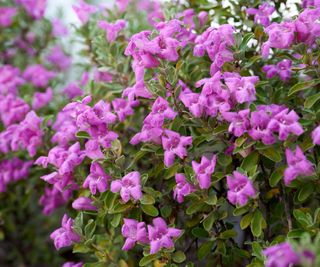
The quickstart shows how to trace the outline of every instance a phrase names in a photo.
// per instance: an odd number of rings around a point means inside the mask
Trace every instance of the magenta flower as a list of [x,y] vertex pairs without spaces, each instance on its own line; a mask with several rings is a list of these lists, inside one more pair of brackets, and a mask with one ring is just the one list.
[[140,177],[140,173],[136,171],[133,171],[124,176],[121,180],[118,180],[112,181],[110,190],[114,193],[116,193],[120,191],[120,195],[122,199],[125,203],[129,201],[131,197],[135,200],[139,200],[142,198],[141,185]]
[[124,12],[126,9],[130,1],[131,0],[117,0],[115,1],[118,8],[120,12]]
[[54,244],[57,250],[61,249],[60,248],[69,246],[76,242],[80,242],[80,236],[74,232],[72,228],[73,224],[73,220],[70,218],[65,214],[63,217],[62,222],[62,227],[54,231],[50,236],[51,239],[54,240]]
[[105,30],[106,34],[107,41],[110,42],[110,43],[115,41],[120,31],[125,28],[127,23],[125,20],[121,19],[122,20],[118,20],[114,23],[109,23],[105,21],[102,20],[98,21],[98,25],[101,29]]
[[177,113],[170,107],[168,101],[161,97],[158,97],[155,101],[152,107],[152,111],[149,116],[151,115],[154,116],[160,116],[164,118],[172,120],[176,117]]
[[267,65],[263,66],[262,70],[266,73],[266,77],[269,78],[271,78],[277,75],[279,76],[281,80],[286,81],[287,81],[290,79],[292,71],[291,70],[292,61],[290,60],[286,60],[286,59],[281,61],[275,65]]
[[221,114],[224,120],[231,122],[229,126],[228,131],[232,133],[237,137],[239,137],[243,135],[243,134],[247,132],[250,126],[249,117],[250,110],[248,109],[244,109],[246,110],[241,110],[238,112],[222,112]]
[[263,3],[257,8],[259,9],[253,8],[248,8],[246,9],[246,13],[249,15],[254,15],[254,22],[262,25],[265,27],[269,26],[270,22],[270,20],[269,18],[275,10],[275,8],[267,3]]
[[274,143],[275,142],[275,138],[272,131],[268,128],[268,127],[271,117],[267,111],[263,110],[258,110],[251,113],[250,124],[250,129],[248,132],[250,136],[253,140],[261,140],[264,144],[269,145]]
[[52,34],[53,36],[58,38],[59,37],[63,37],[68,35],[68,30],[66,26],[58,19],[54,19],[52,22]]
[[320,0],[303,0],[302,6],[304,7],[302,8],[313,7],[320,7]]
[[47,0],[16,0],[14,1],[18,4],[21,4],[29,15],[35,19],[37,20],[43,18],[44,16],[45,11],[47,2]]
[[20,77],[20,73],[19,69],[14,67],[10,65],[5,65],[0,67],[0,93],[1,95],[5,95],[10,93],[16,96],[18,87],[24,83],[24,80]]
[[200,11],[202,12],[199,12],[198,17],[198,19],[200,26],[203,26],[207,23],[208,19],[208,12],[204,11]]
[[97,209],[97,207],[93,205],[93,200],[87,197],[80,197],[75,200],[74,200],[72,204],[72,208],[76,210],[89,210],[96,211]]
[[101,193],[105,192],[108,188],[108,184],[107,183],[111,178],[110,176],[106,174],[101,166],[98,162],[92,162],[90,168],[90,173],[87,177],[83,184],[84,189],[85,188],[89,188],[92,194],[95,195],[97,191],[97,190]]
[[81,262],[77,263],[73,262],[66,262],[61,266],[64,267],[83,267],[83,263]]
[[56,77],[56,73],[53,72],[46,69],[46,68],[39,64],[35,65],[31,65],[27,67],[23,74],[23,78],[33,84],[34,86],[39,87],[45,87],[48,85],[49,81]]
[[292,180],[296,179],[299,175],[303,176],[307,176],[312,174],[314,171],[313,164],[309,161],[307,159],[303,152],[299,146],[297,146],[295,151],[291,151],[290,149],[286,149],[286,158],[288,166],[285,171],[284,174],[284,179],[285,185],[289,185],[290,184]]
[[68,84],[63,90],[63,93],[70,99],[72,99],[78,96],[82,96],[84,93],[84,92],[77,84],[73,82],[73,83]]
[[166,167],[169,167],[174,163],[175,155],[181,158],[182,159],[187,156],[187,151],[185,147],[191,145],[192,143],[192,137],[190,136],[180,136],[179,133],[170,130],[166,130],[164,131],[165,135],[162,138],[162,144],[164,151],[165,149],[164,156],[164,162]]
[[0,117],[3,123],[6,127],[14,123],[16,123],[22,121],[25,117],[25,115],[29,112],[30,108],[28,104],[23,100],[22,99],[11,94],[7,94],[9,95],[3,96],[0,95]]
[[204,107],[199,103],[200,95],[200,94],[192,92],[189,88],[185,87],[181,87],[183,88],[181,92],[180,93],[179,98],[185,106],[187,108],[188,108],[191,113],[197,118],[201,117],[203,113],[204,109]]
[[267,248],[263,250],[263,254],[266,256],[266,267],[289,267],[294,265],[299,264],[299,258],[297,254],[293,249],[291,245],[287,242],[284,242]]
[[95,70],[94,74],[94,78],[95,82],[99,82],[103,83],[103,82],[107,83],[112,81],[113,79],[113,75],[109,72],[107,71],[103,71]]
[[51,53],[47,55],[46,60],[60,70],[63,71],[67,70],[70,67],[71,63],[71,58],[67,56],[59,45],[57,45],[49,52]]
[[17,9],[13,7],[0,7],[0,15],[1,13],[0,20],[0,27],[7,27],[11,25],[13,21],[13,17],[17,14]]
[[286,49],[290,48],[294,41],[295,35],[295,26],[293,22],[283,22],[279,24],[273,23],[264,30],[268,34],[269,38],[267,42],[262,45],[262,56],[264,57],[268,57],[270,48]]
[[285,109],[274,115],[274,116],[270,121],[267,128],[274,132],[278,132],[279,134],[279,139],[283,141],[286,140],[289,135],[289,134],[293,134],[297,136],[301,135],[304,131],[302,127],[298,121],[299,117],[294,110],[293,110],[289,112],[289,109]]
[[97,12],[98,10],[95,6],[87,4],[86,2],[82,0],[78,0],[78,1],[77,5],[73,5],[72,7],[82,24],[86,24],[89,20],[91,15]]
[[247,176],[244,175],[237,171],[233,171],[233,175],[228,175],[227,178],[227,183],[229,190],[227,194],[228,199],[232,204],[237,205],[243,206],[247,204],[248,200],[256,195],[256,192],[251,181],[249,180]]
[[146,229],[145,224],[144,222],[139,222],[133,219],[124,218],[124,223],[121,230],[122,234],[122,236],[126,238],[126,240],[122,248],[124,250],[128,250],[132,249],[137,242],[144,243],[144,244],[148,243],[147,233]]
[[202,189],[207,189],[210,187],[211,183],[211,176],[213,173],[215,169],[216,161],[216,155],[213,155],[211,159],[209,159],[205,156],[202,156],[200,164],[195,161],[192,161],[192,167],[194,171],[200,187]]
[[174,243],[172,239],[180,236],[182,232],[181,230],[167,226],[166,222],[162,219],[162,218],[158,217],[154,219],[153,220],[153,227],[152,225],[148,225],[148,235],[150,243],[150,254],[154,254],[158,252],[161,248],[165,248],[169,249],[174,247]]
[[309,46],[313,45],[318,37],[320,37],[320,25],[318,21],[320,17],[320,8],[315,8],[317,9],[307,9],[302,12],[298,17],[295,22],[295,27],[297,34],[297,40],[298,42],[302,42],[308,44]]
[[176,186],[173,193],[174,198],[180,203],[181,203],[184,201],[184,197],[190,194],[195,191],[195,187],[187,181],[184,174],[180,173],[176,173],[175,176]]
[[35,110],[37,110],[45,106],[51,102],[53,96],[53,92],[51,88],[49,86],[46,91],[42,93],[36,91],[33,97],[32,108]]
[[135,106],[137,102],[129,102],[128,100],[121,98],[117,98],[112,101],[112,104],[114,108],[114,109],[117,114],[120,121],[124,121],[126,117],[134,114],[134,110],[131,108]]
[[320,145],[320,126],[316,127],[312,132],[312,136],[313,144],[318,145]]

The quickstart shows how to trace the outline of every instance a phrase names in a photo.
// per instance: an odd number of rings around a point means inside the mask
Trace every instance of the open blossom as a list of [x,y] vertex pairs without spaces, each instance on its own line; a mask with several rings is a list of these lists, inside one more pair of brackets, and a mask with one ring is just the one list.
[[265,31],[268,35],[269,37],[268,41],[263,44],[262,47],[262,56],[264,57],[268,57],[270,48],[286,49],[290,48],[294,41],[295,35],[295,26],[293,22],[283,22],[279,24],[277,23],[273,23],[265,29]]
[[309,161],[307,159],[303,152],[299,146],[297,146],[295,151],[291,151],[290,149],[286,149],[286,158],[288,166],[285,171],[284,174],[284,181],[286,185],[290,184],[292,180],[296,179],[299,175],[303,176],[307,176],[312,174],[314,171],[313,164]]
[[281,80],[286,81],[287,81],[290,79],[292,71],[291,70],[292,61],[286,59],[281,61],[275,65],[267,65],[263,66],[262,70],[266,73],[266,77],[269,78],[271,78],[277,75],[279,76]]
[[268,125],[268,127],[271,131],[280,133],[279,134],[279,139],[283,141],[286,140],[290,133],[298,136],[302,134],[304,131],[302,127],[298,121],[299,117],[294,110],[289,111],[289,109],[284,109],[275,115],[270,121]]
[[125,99],[121,98],[117,98],[112,101],[112,104],[114,108],[114,109],[117,114],[120,121],[124,121],[126,117],[134,114],[134,112],[133,107],[137,105],[137,101],[135,101],[131,102]]
[[227,178],[227,183],[229,190],[227,194],[228,199],[232,204],[237,205],[244,206],[248,201],[248,200],[256,195],[256,192],[251,182],[248,177],[244,175],[237,171],[233,171],[233,175],[228,175]]
[[83,24],[85,24],[89,21],[91,14],[93,14],[97,12],[99,10],[93,5],[91,5],[87,4],[84,0],[78,0],[78,1],[77,5],[73,5],[72,7],[79,19]]
[[13,7],[0,7],[0,15],[1,13],[0,20],[0,27],[7,27],[11,25],[13,21],[13,18],[16,14],[17,13],[17,9]]
[[244,110],[240,110],[239,112],[225,112],[221,113],[224,120],[231,122],[229,126],[228,131],[232,133],[237,137],[239,137],[246,133],[250,127],[249,116],[250,112],[249,108]]
[[37,110],[45,106],[51,102],[53,96],[53,92],[51,88],[49,86],[46,91],[42,93],[40,92],[35,92],[34,96],[33,97],[32,108],[35,110]]
[[93,205],[93,200],[87,197],[80,197],[73,201],[72,205],[73,209],[78,210],[90,210],[94,211],[97,210],[97,207]]
[[58,38],[59,37],[63,37],[67,35],[68,35],[68,31],[67,27],[63,24],[61,20],[57,19],[54,19],[52,22],[52,34],[53,36]]
[[63,217],[62,222],[62,227],[54,231],[50,236],[51,239],[54,240],[54,244],[57,250],[61,248],[69,246],[76,242],[80,242],[80,237],[78,234],[74,232],[72,228],[73,224],[73,220],[70,218],[65,214]]
[[29,15],[31,16],[35,19],[40,19],[44,17],[44,15],[47,3],[47,0],[15,0],[17,4],[21,4]]
[[106,71],[95,70],[94,74],[94,78],[95,82],[105,82],[107,83],[112,81],[113,80],[113,76],[110,72]]
[[316,127],[312,132],[312,136],[313,144],[318,145],[320,145],[320,126]]
[[117,6],[120,11],[120,12],[124,12],[126,9],[130,1],[131,0],[116,0],[115,2]]
[[59,190],[55,187],[52,188],[46,187],[44,193],[41,197],[39,201],[39,204],[43,206],[43,211],[42,211],[44,215],[49,215],[56,209],[66,204],[72,196],[72,191],[76,188],[74,187],[68,188],[62,191]]
[[137,242],[144,243],[148,243],[147,233],[145,223],[143,222],[139,222],[133,219],[124,218],[124,223],[121,230],[122,234],[122,236],[126,238],[126,240],[122,248],[124,250],[128,250],[132,249]]
[[81,262],[77,263],[73,262],[66,262],[61,266],[64,267],[82,267],[83,265],[83,263]]
[[257,8],[259,9],[253,8],[248,8],[246,9],[246,13],[249,15],[254,15],[254,19],[255,23],[258,23],[266,27],[269,26],[270,22],[270,20],[269,18],[275,10],[275,8],[267,3],[263,3]]
[[20,70],[10,65],[2,65],[4,66],[0,66],[0,95],[5,95],[10,93],[11,94],[16,95],[18,87],[24,83],[24,81],[20,75]]
[[78,84],[74,82],[73,82],[69,84],[63,89],[63,93],[70,99],[72,99],[78,96],[82,96],[84,93],[84,91],[80,88]]
[[180,236],[182,231],[178,229],[170,227],[168,227],[166,223],[162,218],[158,217],[154,219],[153,220],[153,225],[148,225],[148,234],[150,245],[150,254],[154,254],[158,252],[161,248],[165,248],[169,249],[174,247],[173,237],[174,238],[176,238]]
[[101,194],[107,190],[108,186],[107,182],[111,179],[111,177],[105,173],[103,169],[99,163],[97,162],[92,162],[90,168],[90,173],[87,177],[83,184],[84,189],[85,188],[89,188],[92,194],[95,195],[98,190]]
[[138,200],[142,198],[141,185],[140,177],[140,173],[136,171],[133,171],[124,176],[121,180],[118,180],[112,181],[111,186],[111,190],[114,194],[120,191],[120,195],[122,199],[125,203],[129,201],[131,197],[135,200]]
[[302,8],[313,7],[320,7],[320,0],[303,0],[302,6],[304,7]]
[[51,141],[53,143],[57,143],[61,146],[67,146],[69,142],[77,140],[76,139],[76,132],[78,131],[75,122],[73,118],[71,117],[70,112],[60,111],[57,115],[57,116],[56,120],[52,126],[53,130],[54,128],[55,134],[52,136]]
[[200,164],[195,161],[192,161],[192,167],[194,171],[200,187],[202,189],[207,189],[210,187],[211,183],[211,177],[214,171],[216,163],[216,157],[214,154],[210,160],[206,156],[202,156]]
[[0,95],[0,117],[4,125],[7,126],[22,121],[25,117],[25,115],[29,112],[30,108],[28,104],[22,99],[11,94],[9,94],[5,96],[1,96],[1,93]]
[[181,173],[176,173],[175,176],[176,186],[173,193],[174,198],[180,203],[181,203],[184,201],[184,197],[190,194],[195,191],[195,187],[186,180],[185,175]]
[[192,144],[192,137],[190,136],[180,136],[180,134],[176,132],[169,130],[164,130],[165,134],[162,138],[162,143],[164,151],[165,149],[164,156],[164,162],[166,167],[170,167],[174,162],[175,156],[177,156],[181,158],[182,159],[187,156],[187,151],[186,146],[188,146]]
[[266,267],[289,267],[294,265],[299,264],[299,258],[298,254],[294,251],[292,247],[288,242],[284,242],[267,248],[263,250],[263,253],[266,257]]
[[67,56],[59,45],[58,45],[51,49],[49,56],[48,54],[46,58],[47,60],[47,61],[54,65],[54,66],[60,70],[64,71],[68,69],[70,67],[71,63],[71,58]]
[[241,104],[244,103],[249,103],[255,100],[256,98],[256,94],[255,85],[259,80],[260,79],[256,76],[241,77],[238,73],[226,73],[225,72],[224,77],[225,82],[231,93],[231,94],[237,102]]
[[23,78],[33,84],[34,86],[39,87],[45,87],[48,85],[49,81],[56,77],[56,73],[48,70],[46,68],[39,64],[36,65],[31,65],[27,67],[23,74]]
[[1,168],[0,177],[0,192],[5,192],[8,184],[28,177],[29,171],[32,165],[33,165],[33,161],[24,161],[18,158],[15,157],[11,159],[7,159],[0,161],[0,170]]
[[98,21],[98,25],[101,29],[105,30],[106,34],[106,39],[107,37],[108,42],[113,42],[115,41],[117,37],[119,32],[126,27],[127,22],[125,20],[121,19],[122,20],[118,20],[114,23],[109,23],[105,21],[102,20]]
[[168,119],[173,120],[177,114],[169,105],[168,101],[165,99],[161,97],[158,97],[155,101],[152,107],[152,110],[150,114],[152,116],[160,116],[166,119]]

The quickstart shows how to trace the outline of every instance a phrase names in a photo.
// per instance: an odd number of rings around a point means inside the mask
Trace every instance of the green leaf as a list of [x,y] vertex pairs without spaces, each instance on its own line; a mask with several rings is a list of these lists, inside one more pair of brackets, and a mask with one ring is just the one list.
[[284,174],[284,171],[286,167],[284,166],[280,166],[282,167],[278,167],[271,175],[269,179],[269,183],[271,187],[275,187],[282,178]]
[[90,138],[90,136],[87,132],[83,131],[80,131],[76,133],[76,137],[82,139],[86,139]]
[[295,229],[290,231],[289,231],[287,235],[288,238],[300,238],[303,233],[305,233],[305,230],[299,229]]
[[313,193],[315,189],[314,185],[310,183],[306,184],[304,184],[301,188],[298,195],[298,200],[302,202],[306,200]]
[[255,150],[254,152],[247,156],[243,161],[241,165],[241,168],[246,171],[251,175],[253,174],[252,171],[255,170],[259,160],[259,155]]
[[114,215],[114,216],[112,220],[111,219],[111,224],[114,228],[118,227],[119,224],[122,217],[122,214],[118,214]]
[[211,212],[207,218],[203,221],[203,225],[204,229],[208,232],[212,229],[213,224],[218,217],[216,212]]
[[224,239],[235,238],[237,235],[236,231],[234,229],[231,229],[227,230],[223,232],[219,235],[219,238]]
[[248,205],[244,205],[246,206],[236,207],[233,211],[233,215],[235,216],[239,216],[244,214],[244,213],[248,212],[249,208],[249,207]]
[[304,107],[308,109],[310,109],[320,98],[320,93],[317,93],[317,94],[307,97],[304,103]]
[[252,33],[249,33],[245,34],[239,47],[240,50],[242,51],[246,50],[246,49],[248,46],[249,41],[254,37],[254,34]]
[[159,258],[159,255],[157,254],[150,254],[152,255],[148,255],[142,258],[139,262],[139,266],[144,267],[142,266],[146,266],[150,263],[154,261]]
[[197,252],[197,255],[200,260],[204,259],[211,251],[214,243],[215,242],[211,241],[209,242],[203,243],[199,248]]
[[208,235],[208,234],[204,229],[199,227],[194,227],[196,228],[193,228],[191,232],[193,236],[200,238],[203,237],[207,237]]
[[255,241],[255,242],[252,243],[252,253],[253,251],[252,255],[263,261],[264,261],[264,256],[262,252],[262,248],[260,244],[259,243]]
[[265,223],[262,213],[258,210],[255,210],[253,217],[251,221],[251,230],[252,234],[256,237],[258,237],[262,234],[262,230],[263,226]]
[[202,209],[204,205],[203,203],[200,203],[196,201],[194,202],[187,208],[186,213],[187,215],[191,215]]
[[210,195],[206,201],[205,202],[206,204],[211,205],[216,205],[217,203],[217,195]]
[[158,208],[156,208],[152,205],[145,205],[141,204],[141,208],[144,213],[153,217],[155,217],[159,215],[159,213],[157,209]]
[[266,157],[275,162],[280,162],[282,159],[280,152],[276,148],[272,147],[269,148],[260,150],[259,149],[259,153]]
[[293,211],[293,215],[296,220],[305,228],[307,228],[313,225],[313,221],[311,216],[310,214],[306,212],[306,213],[298,209],[296,209]]
[[73,248],[72,252],[75,253],[87,253],[91,251],[90,247],[87,246],[81,243],[75,243],[73,247]]
[[247,228],[251,223],[251,222],[253,215],[252,213],[249,213],[244,216],[243,217],[240,222],[240,228],[243,230]]
[[185,261],[186,259],[186,254],[185,256],[184,252],[180,251],[176,251],[178,252],[175,252],[172,256],[173,261],[177,263],[181,263]]
[[296,93],[310,88],[314,86],[319,83],[320,80],[319,79],[315,79],[315,80],[306,81],[302,82],[300,82],[291,87],[288,93],[288,96],[290,96]]
[[125,211],[131,207],[131,204],[129,203],[123,204],[119,202],[120,203],[118,203],[114,206],[113,210],[110,211],[111,214],[120,213],[124,212]]
[[163,206],[160,210],[161,214],[161,216],[165,218],[169,217],[172,211],[172,210],[171,206],[167,205]]
[[94,220],[92,219],[90,219],[85,227],[84,231],[86,239],[91,239],[91,237],[92,237],[94,233],[96,228],[96,224]]
[[147,205],[151,205],[155,203],[155,200],[153,196],[146,194],[144,194],[140,201],[141,203],[142,204]]

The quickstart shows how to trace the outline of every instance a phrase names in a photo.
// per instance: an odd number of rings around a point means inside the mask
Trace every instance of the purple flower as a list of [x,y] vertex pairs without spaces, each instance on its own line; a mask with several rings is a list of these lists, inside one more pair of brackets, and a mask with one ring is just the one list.
[[14,67],[10,65],[5,65],[0,67],[0,95],[5,95],[10,93],[14,95],[18,94],[17,93],[17,88],[24,83],[24,80],[20,77],[20,73],[19,69]]
[[134,114],[134,110],[131,108],[135,106],[137,102],[136,101],[132,102],[122,98],[117,98],[112,101],[112,104],[114,108],[114,109],[117,114],[120,121],[124,121],[126,117]]
[[180,93],[179,98],[185,106],[187,108],[188,108],[191,113],[197,118],[201,117],[203,113],[204,109],[204,107],[199,103],[200,95],[199,93],[195,93],[190,90],[185,84],[180,81],[181,82],[179,82],[182,88],[182,90]]
[[23,78],[31,83],[36,87],[45,87],[48,85],[49,81],[56,77],[56,73],[53,72],[46,69],[46,68],[39,64],[36,65],[31,65],[27,67],[23,74]]
[[15,1],[17,4],[21,4],[29,15],[33,17],[33,18],[37,20],[43,18],[47,2],[47,0],[15,0]]
[[316,127],[312,132],[312,136],[313,144],[318,145],[320,145],[320,126]]
[[150,254],[154,254],[158,252],[161,248],[165,248],[169,249],[174,247],[174,243],[172,239],[180,236],[182,232],[181,230],[167,226],[166,222],[162,219],[162,218],[158,217],[154,219],[153,220],[153,227],[152,225],[148,225],[148,233],[150,244]]
[[64,267],[82,267],[83,265],[83,263],[81,262],[77,263],[73,262],[66,262],[61,266]]
[[13,7],[0,7],[0,15],[1,13],[0,22],[0,27],[7,27],[11,25],[13,21],[13,17],[17,14],[17,9]]
[[123,245],[122,249],[124,250],[128,250],[132,249],[137,242],[146,243],[148,242],[146,227],[144,222],[139,222],[133,219],[124,218],[124,224],[123,224],[121,232],[122,232],[122,236],[126,238],[125,244]]
[[286,81],[287,81],[290,79],[292,71],[291,70],[292,61],[290,60],[286,60],[286,59],[281,61],[275,65],[267,65],[263,66],[262,70],[266,73],[266,77],[269,78],[271,78],[277,75],[279,76],[281,80]]
[[5,126],[8,126],[14,123],[22,121],[25,117],[25,115],[29,112],[30,108],[28,104],[23,100],[22,99],[11,94],[7,94],[9,95],[3,96],[0,95],[0,117],[2,121]]
[[302,6],[304,7],[302,8],[313,7],[320,7],[320,0],[303,0]]
[[261,140],[264,144],[269,145],[274,143],[275,142],[275,138],[272,132],[268,127],[271,117],[265,110],[258,110],[251,113],[250,124],[250,129],[248,132],[250,136],[253,140]]
[[80,236],[74,232],[72,228],[73,224],[73,220],[70,218],[65,214],[63,217],[62,222],[62,227],[54,231],[50,236],[51,239],[54,240],[54,244],[57,250],[61,248],[66,247],[71,245],[75,242],[79,242],[80,240]]
[[164,98],[160,97],[158,97],[155,101],[152,107],[152,112],[149,114],[155,116],[160,116],[167,119],[173,120],[177,114],[169,105],[169,103]]
[[97,12],[98,10],[95,6],[87,4],[86,2],[82,0],[78,0],[78,1],[77,5],[73,5],[72,7],[79,19],[83,24],[85,24],[89,21],[91,14],[93,14]]
[[49,87],[44,93],[36,92],[35,93],[33,97],[32,108],[35,110],[37,110],[45,106],[51,102],[53,96],[53,92],[51,88]]
[[254,19],[255,23],[257,23],[261,24],[265,27],[269,26],[270,22],[269,16],[275,11],[275,8],[267,3],[263,3],[257,8],[259,9],[253,8],[248,8],[246,9],[246,13],[249,15],[254,15]]
[[273,23],[264,30],[268,34],[269,38],[267,42],[262,45],[262,56],[264,57],[268,57],[270,48],[286,49],[290,48],[294,41],[295,35],[295,26],[293,22],[283,22],[279,24]]
[[164,151],[165,149],[164,156],[164,162],[166,167],[170,167],[174,162],[175,156],[176,155],[182,159],[187,156],[187,151],[185,147],[192,144],[192,137],[190,136],[180,136],[179,133],[169,130],[164,130],[165,134],[162,138],[162,144]]
[[200,187],[202,189],[207,189],[210,187],[211,183],[211,176],[213,173],[215,168],[216,162],[216,157],[214,154],[211,159],[206,158],[208,157],[202,156],[200,164],[195,161],[192,161],[192,167],[194,171]]
[[97,207],[93,205],[93,200],[87,197],[80,197],[75,200],[74,200],[72,204],[72,208],[76,210],[89,210],[96,211],[97,209]]
[[181,203],[184,201],[184,197],[190,194],[195,191],[195,187],[187,181],[184,174],[180,173],[176,173],[175,176],[176,186],[173,193],[174,198],[180,203]]
[[289,109],[285,109],[274,115],[274,116],[270,121],[267,128],[274,132],[278,132],[279,134],[279,139],[283,141],[286,140],[290,133],[298,136],[302,134],[304,131],[302,127],[298,121],[299,117],[294,110],[293,110],[289,112]]
[[78,96],[82,96],[84,93],[84,91],[75,83],[71,83],[69,84],[63,89],[63,93],[66,94],[69,99],[72,99]]
[[121,180],[118,180],[112,181],[111,186],[111,190],[114,194],[120,191],[120,195],[122,199],[125,203],[129,201],[131,196],[134,200],[138,200],[142,198],[141,186],[140,177],[140,173],[136,171],[133,171],[124,176]]
[[120,12],[124,12],[126,9],[130,1],[131,0],[116,0],[115,3],[116,1],[116,5],[117,5]]
[[299,258],[297,254],[288,242],[284,242],[267,248],[263,250],[263,254],[267,257],[266,263],[266,267],[289,267],[294,265],[299,264]]
[[256,98],[256,94],[255,85],[259,80],[260,79],[256,76],[241,77],[238,73],[226,73],[224,74],[225,82],[231,93],[231,94],[237,102],[241,104],[244,103],[249,103],[255,100]]
[[84,182],[83,185],[84,188],[90,188],[91,193],[94,195],[96,194],[97,190],[101,193],[105,192],[108,188],[108,184],[107,183],[111,178],[110,176],[106,174],[101,166],[98,162],[92,162],[90,168],[90,173]]
[[247,132],[250,126],[249,117],[250,110],[248,109],[244,109],[246,110],[241,110],[238,112],[222,112],[221,114],[224,120],[231,122],[229,126],[228,131],[232,133],[237,137],[239,137],[243,135],[243,134]]
[[106,71],[103,71],[95,70],[94,74],[94,78],[95,82],[105,82],[107,83],[112,81],[113,80],[113,76],[110,72]]
[[229,190],[227,194],[228,199],[232,204],[236,205],[245,206],[248,201],[248,199],[253,197],[257,194],[253,186],[251,181],[249,180],[247,176],[244,175],[237,171],[233,171],[233,175],[228,175],[227,178],[227,183]]
[[70,66],[71,64],[71,58],[67,56],[66,55],[62,49],[61,46],[57,45],[50,51],[50,53],[46,58],[48,62],[52,64],[60,70],[63,71],[67,70]]
[[303,176],[307,176],[312,174],[314,171],[313,164],[309,161],[307,159],[303,152],[299,146],[297,146],[295,151],[291,151],[290,149],[286,149],[286,158],[288,166],[285,171],[284,174],[284,179],[285,185],[289,185],[290,184],[292,180],[296,179],[299,175]]
[[200,13],[199,11],[198,18],[200,26],[203,26],[207,23],[208,19],[208,12],[204,11],[201,11]]
[[110,42],[110,43],[115,41],[117,37],[119,32],[126,27],[127,22],[125,20],[121,19],[122,20],[118,20],[114,23],[109,23],[105,21],[102,20],[98,21],[98,25],[101,29],[105,30],[106,34],[107,41]]
[[51,140],[52,143],[57,143],[61,146],[63,147],[68,146],[69,141],[75,141],[76,139],[76,132],[78,131],[74,120],[70,114],[70,112],[60,111],[57,116],[56,120],[52,127],[56,132],[55,133],[52,137]]
[[54,19],[52,22],[52,35],[57,38],[60,37],[62,37],[68,35],[68,30],[66,26],[58,19]]

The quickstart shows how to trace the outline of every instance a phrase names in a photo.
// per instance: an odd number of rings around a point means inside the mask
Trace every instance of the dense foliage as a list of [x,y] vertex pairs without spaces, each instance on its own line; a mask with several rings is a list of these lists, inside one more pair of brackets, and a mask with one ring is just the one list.
[[[0,0],[0,199],[0,262],[1,266],[151,266],[222,266],[279,267],[320,265],[319,151],[320,139],[320,70],[319,66],[320,2],[305,0],[295,5],[282,1],[235,0],[225,1],[198,0],[158,2],[154,0],[117,0],[113,8],[80,0],[72,7],[82,25],[67,28],[57,19],[49,20],[44,17],[47,0]],[[75,60],[69,56],[73,43],[81,50]],[[69,30],[71,37],[64,39]]]

